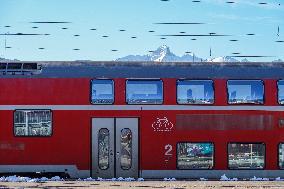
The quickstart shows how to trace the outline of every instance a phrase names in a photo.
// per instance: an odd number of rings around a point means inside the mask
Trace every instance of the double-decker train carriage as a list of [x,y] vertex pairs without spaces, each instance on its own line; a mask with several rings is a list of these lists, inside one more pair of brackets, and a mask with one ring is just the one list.
[[[284,79],[284,63],[164,63],[159,65],[149,62],[4,62],[0,64],[4,68],[0,73],[0,173],[5,174],[33,173],[37,172],[44,173],[67,174],[72,178],[97,177],[107,178],[124,177],[162,178],[166,177],[185,178],[219,178],[223,173],[230,177],[284,177]],[[12,67],[21,69],[7,70]]]

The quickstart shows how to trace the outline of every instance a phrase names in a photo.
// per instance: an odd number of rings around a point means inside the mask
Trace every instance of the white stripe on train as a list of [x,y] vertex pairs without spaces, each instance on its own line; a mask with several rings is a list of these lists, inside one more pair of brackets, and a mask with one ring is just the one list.
[[218,111],[225,110],[240,110],[261,111],[284,111],[284,106],[253,106],[255,105],[247,106],[248,105],[234,106],[230,105],[230,106],[195,106],[175,105],[0,105],[0,110],[6,110],[29,109],[39,109],[62,110],[162,110],[166,111],[171,110],[220,110]]

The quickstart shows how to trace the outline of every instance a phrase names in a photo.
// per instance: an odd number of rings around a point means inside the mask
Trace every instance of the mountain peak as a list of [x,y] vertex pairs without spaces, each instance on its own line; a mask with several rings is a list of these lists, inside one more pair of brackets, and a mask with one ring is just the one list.
[[156,49],[156,50],[152,52],[147,55],[129,55],[118,59],[115,61],[150,61],[159,63],[164,62],[201,62],[202,60],[202,59],[195,56],[189,55],[191,54],[186,54],[182,56],[178,56],[171,52],[169,47],[166,45],[161,45],[161,46]]
[[170,49],[167,45],[163,45],[159,47],[157,47],[159,48],[150,54],[151,58],[151,61],[158,62],[163,62],[166,57],[175,56],[177,56],[172,53],[171,53]]
[[170,48],[166,45],[161,45],[163,46],[158,47],[156,51],[170,52]]

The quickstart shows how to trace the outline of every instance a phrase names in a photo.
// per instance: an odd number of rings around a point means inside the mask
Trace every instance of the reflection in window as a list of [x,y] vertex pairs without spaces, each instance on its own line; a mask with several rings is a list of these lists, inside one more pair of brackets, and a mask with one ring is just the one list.
[[229,165],[230,170],[231,169],[263,169],[265,164],[264,162],[265,156],[265,145],[263,144],[245,144],[235,143],[231,143],[229,144],[228,145]]
[[91,100],[93,104],[113,104],[114,102],[114,89],[113,84],[114,86],[113,80],[92,80],[91,83]]
[[244,103],[244,104],[248,103],[253,104],[263,104],[264,102],[264,87],[262,81],[258,80],[229,80],[227,83],[228,91],[228,95],[229,99],[228,103],[231,104],[240,104]]
[[178,143],[177,148],[177,167],[180,169],[212,169],[213,167],[213,158],[214,148],[213,143]]
[[279,156],[279,165],[280,169],[284,169],[284,143],[280,143],[279,146],[279,152],[278,150]]
[[279,80],[278,83],[278,103],[282,105],[284,104],[284,80]]
[[214,102],[214,96],[213,81],[209,80],[183,80],[177,82],[177,102],[180,104],[213,104]]
[[126,128],[121,130],[121,149],[120,160],[121,168],[125,170],[127,170],[131,168],[132,162],[132,133],[130,129],[126,129]]
[[102,170],[104,170],[108,169],[109,165],[109,153],[110,141],[109,130],[105,128],[101,129],[100,129],[98,133],[98,154],[99,162],[98,160],[99,168]]
[[50,110],[16,110],[14,113],[14,132],[15,136],[50,136],[52,132],[52,114]]
[[163,85],[162,81],[139,80],[138,80],[128,80],[126,86],[126,99],[128,104],[162,104],[163,100],[163,88],[162,90]]

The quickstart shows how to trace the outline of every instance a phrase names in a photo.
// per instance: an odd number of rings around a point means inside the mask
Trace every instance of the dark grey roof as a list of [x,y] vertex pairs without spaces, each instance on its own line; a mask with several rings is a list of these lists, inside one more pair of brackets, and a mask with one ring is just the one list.
[[217,63],[211,62],[195,63],[175,62],[173,63],[169,62],[165,63],[149,62],[117,62],[113,61],[111,62],[75,61],[71,61],[67,62],[59,61],[52,61],[48,62],[36,62],[42,66],[42,72],[39,74],[29,75],[31,74],[17,74],[13,75],[9,74],[4,75],[0,73],[0,78],[44,78],[48,77],[55,78],[75,78],[79,77],[81,78],[85,77],[92,78],[191,78],[195,79],[218,78],[245,79],[251,79],[272,78],[277,79],[284,78],[284,62],[276,62],[272,63],[264,62],[247,62]]

